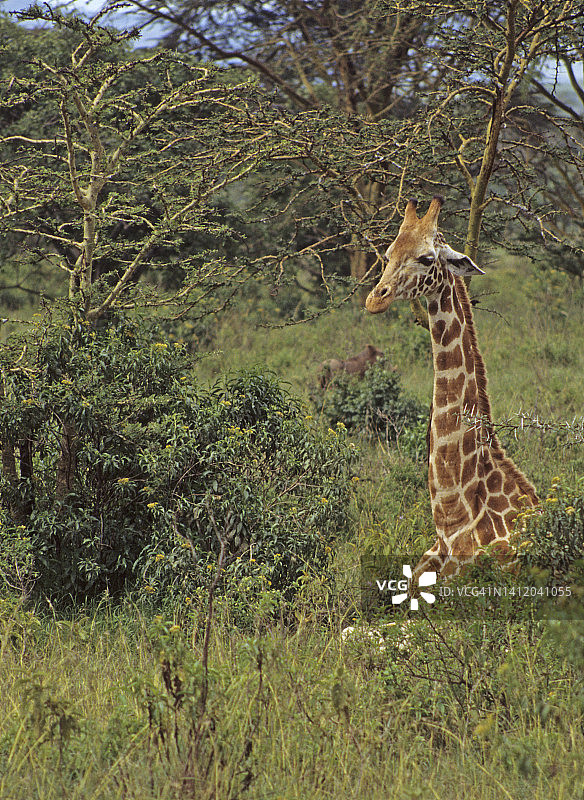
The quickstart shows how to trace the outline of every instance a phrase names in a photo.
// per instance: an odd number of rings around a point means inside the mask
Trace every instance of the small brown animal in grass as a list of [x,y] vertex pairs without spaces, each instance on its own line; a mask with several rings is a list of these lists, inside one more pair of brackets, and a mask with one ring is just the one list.
[[378,348],[369,343],[360,353],[345,360],[335,359],[330,359],[322,363],[320,367],[320,378],[319,380],[321,388],[325,388],[330,382],[336,373],[344,372],[363,378],[367,369],[375,363],[379,359],[384,357],[384,353]]

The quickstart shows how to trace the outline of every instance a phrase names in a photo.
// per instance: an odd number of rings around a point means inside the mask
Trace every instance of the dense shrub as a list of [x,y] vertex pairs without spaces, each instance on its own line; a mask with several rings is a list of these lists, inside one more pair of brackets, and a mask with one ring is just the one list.
[[290,593],[308,565],[324,568],[335,532],[345,528],[353,451],[340,427],[327,433],[316,431],[272,375],[248,374],[231,377],[208,391],[194,386],[189,376],[190,360],[185,348],[160,341],[155,329],[121,317],[96,330],[80,319],[71,318],[61,324],[40,320],[18,365],[14,366],[14,350],[3,349],[5,402],[0,413],[0,428],[5,460],[0,490],[2,506],[1,561],[11,565],[12,584],[19,578],[25,589],[57,599],[68,596],[77,599],[138,588],[157,597],[178,591],[187,595],[208,584],[223,539],[226,553],[224,568],[233,577],[255,576],[281,593]]
[[550,571],[557,575],[567,575],[577,563],[584,560],[584,494],[581,487],[576,489],[562,485],[560,478],[555,478],[546,498],[542,501],[540,510],[527,509],[519,515],[516,528],[519,539],[518,547],[527,565]]
[[316,395],[314,401],[317,409],[332,426],[341,421],[351,432],[364,432],[382,437],[391,442],[396,442],[409,429],[416,428],[416,435],[409,434],[408,443],[416,453],[420,448],[420,442],[425,440],[425,426],[428,411],[415,400],[406,396],[396,375],[386,371],[382,365],[373,365],[360,380],[351,375],[339,374],[324,391]]

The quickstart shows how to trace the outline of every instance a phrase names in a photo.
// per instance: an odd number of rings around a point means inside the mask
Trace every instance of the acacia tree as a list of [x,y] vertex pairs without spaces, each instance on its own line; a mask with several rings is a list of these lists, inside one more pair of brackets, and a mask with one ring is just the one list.
[[[367,169],[374,173],[378,152],[391,153],[391,131],[382,124],[356,131],[351,122],[325,109],[294,114],[267,96],[259,85],[230,71],[218,70],[189,56],[163,51],[135,53],[127,46],[132,34],[115,32],[100,26],[100,16],[88,23],[45,8],[33,8],[22,17],[47,23],[65,34],[58,47],[38,53],[31,44],[25,59],[13,58],[11,70],[3,63],[0,187],[0,233],[4,247],[4,267],[17,259],[25,266],[43,264],[64,277],[62,296],[67,296],[75,328],[104,326],[114,311],[168,305],[175,316],[195,306],[200,314],[223,307],[245,282],[258,276],[282,283],[291,260],[311,259],[320,265],[326,283],[323,258],[354,234],[367,242],[367,231],[373,229],[355,186],[355,176]],[[249,231],[254,221],[267,244],[278,214],[277,192],[290,190],[299,197],[310,184],[317,183],[327,206],[334,195],[329,217],[337,227],[336,233],[300,245],[300,228],[261,251],[244,242],[235,259],[226,254],[233,231],[226,222],[221,204],[227,196],[238,198],[238,211]],[[55,497],[62,501],[77,483],[80,428],[70,407],[67,399],[60,413],[60,455],[56,466]],[[34,430],[24,416],[19,431],[3,426],[3,476],[13,486],[32,477]],[[42,328],[33,346],[21,340],[18,350],[7,348],[3,354],[4,388],[42,380],[37,355],[44,348],[48,333]],[[263,184],[248,202],[244,192],[259,179]],[[75,337],[58,363],[74,357]],[[14,511],[23,518],[29,513],[28,499]],[[397,141],[392,150],[402,151],[405,143]],[[310,211],[316,220],[321,209]]]
[[[457,76],[443,87],[439,101],[429,117],[429,133],[437,123],[435,131],[448,141],[457,167],[466,182],[470,204],[465,250],[472,258],[476,257],[484,212],[491,203],[520,212],[516,198],[533,193],[533,176],[525,166],[524,117],[537,111],[529,102],[528,91],[530,82],[542,66],[559,57],[559,49],[564,47],[567,37],[582,40],[583,7],[576,2],[521,3],[516,0],[508,0],[504,3],[485,6],[474,1],[460,4],[460,12],[472,24],[456,24],[457,47],[468,48],[470,54],[464,74]],[[538,143],[541,150],[549,149],[554,142],[543,139]]]
[[[584,10],[577,0],[547,0],[543,2],[511,0],[488,4],[482,0],[438,0],[432,3],[365,0],[359,3],[332,0],[322,3],[294,0],[233,4],[220,0],[171,0],[131,0],[129,5],[140,10],[146,19],[167,26],[164,41],[189,52],[207,53],[228,63],[244,65],[277,91],[292,108],[318,110],[329,104],[351,121],[356,132],[370,131],[377,124],[390,122],[391,136],[404,146],[377,152],[351,173],[351,206],[344,209],[356,229],[363,215],[376,224],[393,216],[404,195],[415,189],[459,194],[469,212],[464,236],[466,253],[475,258],[486,211],[489,206],[507,214],[521,214],[521,196],[530,190],[532,175],[526,167],[522,142],[527,81],[542,64],[559,57],[568,39],[582,41]],[[347,243],[352,277],[361,280],[371,262],[362,238],[354,229]],[[500,227],[493,231],[493,238],[500,239]]]
[[[320,3],[279,0],[275,2],[228,3],[223,0],[208,2],[176,0],[170,3],[145,0],[134,0],[131,4],[152,20],[165,24],[168,32],[162,40],[166,45],[178,46],[184,51],[210,56],[223,62],[240,65],[256,73],[265,85],[273,87],[290,108],[297,112],[321,112],[330,106],[346,120],[352,119],[353,135],[368,134],[375,123],[391,120],[401,121],[412,117],[422,104],[419,100],[434,90],[443,73],[454,66],[447,56],[439,69],[426,70],[423,56],[424,46],[435,25],[430,4],[416,4],[404,11],[372,0],[356,4],[342,0]],[[403,170],[390,159],[394,148],[390,144],[386,151],[372,151],[356,170],[356,162],[347,171],[345,185],[339,188],[352,203],[343,209],[346,224],[362,228],[362,217],[376,217],[383,202],[385,183],[389,175],[396,181]],[[360,282],[371,265],[371,247],[364,248],[359,232],[352,230],[345,244],[351,276]],[[408,142],[411,131],[404,128],[399,134]]]
[[[40,133],[20,132],[18,124],[5,127],[0,143],[4,156],[0,170],[0,230],[6,238],[18,236],[29,258],[42,258],[62,270],[67,279],[69,298],[79,300],[89,320],[96,321],[112,307],[175,303],[195,294],[199,300],[233,277],[218,252],[206,251],[204,259],[187,245],[200,233],[219,244],[230,234],[212,208],[214,196],[254,169],[264,154],[270,133],[253,124],[259,96],[249,81],[234,82],[234,75],[219,77],[212,66],[196,64],[193,59],[161,51],[137,57],[125,46],[131,34],[112,32],[97,25],[97,19],[87,24],[51,11],[35,9],[24,18],[42,19],[77,35],[67,64],[44,58],[33,59],[22,73],[5,78],[4,111],[16,116],[24,109],[41,106],[50,122]],[[145,272],[167,271],[170,263],[180,278],[175,290],[153,293],[146,282],[138,286],[137,278]]]
[[[142,304],[190,303],[200,309],[220,307],[249,277],[275,275],[278,284],[292,260],[309,265],[322,279],[331,273],[326,263],[339,248],[358,243],[361,253],[375,250],[378,224],[386,224],[361,189],[400,174],[399,158],[410,148],[410,133],[404,126],[353,118],[324,106],[295,113],[236,71],[216,69],[192,56],[163,51],[135,54],[127,46],[132,35],[99,28],[100,16],[88,24],[46,9],[35,8],[22,17],[48,23],[65,34],[65,42],[46,53],[35,51],[28,30],[24,58],[18,57],[4,71],[2,162],[0,169],[0,232],[10,259],[53,265],[67,277],[69,297],[79,299],[88,318],[95,321],[114,306],[133,306],[139,296]],[[291,207],[301,219],[291,228],[279,223]],[[235,232],[242,245],[231,262],[226,255],[232,250]],[[174,285],[174,292],[160,293],[161,286]],[[236,232],[227,225],[226,205]]]

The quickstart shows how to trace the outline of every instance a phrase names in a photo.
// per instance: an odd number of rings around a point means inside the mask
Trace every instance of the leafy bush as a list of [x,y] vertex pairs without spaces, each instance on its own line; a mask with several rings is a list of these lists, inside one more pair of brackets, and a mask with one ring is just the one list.
[[321,393],[315,396],[314,401],[317,409],[332,426],[342,421],[349,431],[364,432],[382,437],[391,442],[396,442],[407,429],[416,427],[417,435],[412,437],[412,447],[414,451],[419,450],[418,440],[420,427],[427,421],[427,410],[415,400],[406,396],[396,375],[385,371],[381,365],[373,365],[361,380],[346,374],[341,374]]
[[519,514],[516,525],[516,531],[521,540],[518,546],[527,565],[545,570],[549,570],[558,575],[566,575],[578,561],[584,560],[584,493],[580,490],[562,486],[560,478],[555,478],[547,497],[542,501],[541,510],[527,509]]
[[[9,346],[3,349],[5,402],[0,413],[0,432],[5,460],[0,492],[4,521],[0,542],[4,562],[20,549],[34,553],[34,561],[25,565],[35,592],[57,599],[68,596],[78,599],[140,587],[157,598],[178,591],[185,596],[210,583],[222,539],[225,549],[224,571],[237,580],[250,575],[283,594],[290,593],[306,567],[325,568],[333,535],[346,526],[351,465],[354,449],[347,443],[342,427],[325,434],[311,427],[298,406],[271,375],[247,374],[230,378],[208,391],[193,386],[188,373],[192,360],[183,347],[159,340],[155,329],[121,317],[97,329],[72,316],[58,324],[39,318],[26,350]],[[16,366],[15,353],[25,353]]]

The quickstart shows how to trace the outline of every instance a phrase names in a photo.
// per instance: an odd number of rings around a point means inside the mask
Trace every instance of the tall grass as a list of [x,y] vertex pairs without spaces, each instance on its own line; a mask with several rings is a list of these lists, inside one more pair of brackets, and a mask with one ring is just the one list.
[[218,615],[210,643],[208,702],[200,715],[202,639],[199,614],[181,615],[181,621],[147,617],[136,607],[122,611],[85,614],[67,622],[44,618],[29,631],[4,628],[0,674],[3,688],[0,710],[0,797],[15,800],[35,798],[237,798],[417,798],[455,796],[470,798],[575,798],[584,785],[581,681],[542,627],[487,626],[479,621],[460,629],[421,622],[388,629],[382,647],[368,638],[342,638],[343,619],[334,612],[317,622],[300,609],[293,629],[273,623],[260,635],[238,631]]

